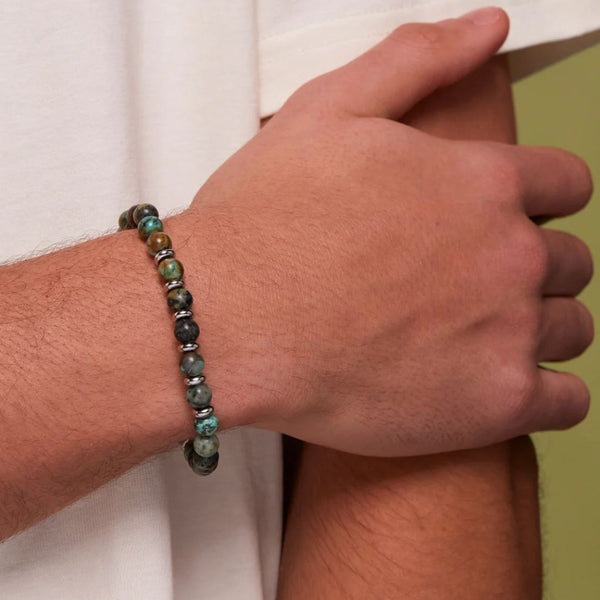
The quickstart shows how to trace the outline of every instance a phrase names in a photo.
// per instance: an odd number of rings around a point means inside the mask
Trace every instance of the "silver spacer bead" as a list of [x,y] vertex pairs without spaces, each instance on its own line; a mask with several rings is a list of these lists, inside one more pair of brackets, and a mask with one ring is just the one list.
[[185,378],[185,382],[187,386],[199,385],[205,382],[205,377],[206,376],[202,375],[201,376],[190,378]]
[[193,312],[188,310],[182,310],[174,313],[174,315],[173,315],[175,319],[176,320],[184,318],[190,318],[193,316]]
[[197,343],[188,343],[186,344],[181,344],[179,347],[180,352],[185,352],[194,351],[198,350],[199,346]]
[[196,419],[202,420],[209,417],[213,414],[214,410],[213,406],[208,406],[196,411],[195,410],[194,417]]
[[181,280],[173,280],[165,283],[164,285],[167,290],[167,291],[171,291],[173,289],[180,288],[184,287],[184,282]]
[[158,265],[162,260],[166,258],[170,258],[174,257],[175,254],[173,250],[166,248],[168,249],[163,249],[157,252],[154,257],[155,264]]

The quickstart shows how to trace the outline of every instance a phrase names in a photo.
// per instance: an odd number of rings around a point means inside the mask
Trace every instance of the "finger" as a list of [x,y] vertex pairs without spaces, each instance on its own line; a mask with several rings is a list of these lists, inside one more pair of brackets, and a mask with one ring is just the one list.
[[590,399],[590,392],[584,381],[579,377],[570,373],[551,370],[539,367],[540,383],[539,387],[540,391],[533,420],[537,430],[558,429],[565,429],[573,426],[583,420],[589,411]]
[[500,8],[491,7],[456,18],[434,23],[411,23],[400,26],[378,44],[346,65],[330,73],[333,90],[334,102],[357,115],[398,119],[409,109],[436,89],[458,81],[488,60],[500,47],[508,33],[508,16]]
[[547,275],[542,288],[542,294],[548,296],[577,296],[587,285],[593,276],[593,261],[591,253],[587,245],[577,237],[566,232],[546,229],[539,229],[548,250],[548,268]]
[[590,199],[593,191],[593,184],[590,170],[584,160],[572,153],[558,148],[525,146],[504,146],[501,150],[511,155],[511,161],[515,168],[520,188],[523,209],[527,215],[536,217],[563,216],[575,213],[582,209]]
[[542,305],[542,316],[540,337],[537,358],[538,362],[569,360],[581,354],[593,341],[594,333],[594,326],[592,314],[583,303],[573,298],[556,296],[544,298]]

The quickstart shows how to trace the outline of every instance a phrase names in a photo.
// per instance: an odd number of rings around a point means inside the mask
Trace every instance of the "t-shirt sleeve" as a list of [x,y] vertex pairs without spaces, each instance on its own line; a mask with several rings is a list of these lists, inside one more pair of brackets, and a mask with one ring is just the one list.
[[[296,88],[312,78],[343,65],[376,44],[398,26],[405,22],[432,21],[457,16],[486,4],[481,0],[330,0],[326,3],[321,0],[258,0],[258,32],[260,92],[260,112],[262,118],[275,113]],[[511,20],[510,33],[500,52],[509,54],[512,78],[517,80],[573,53],[600,42],[600,0],[498,0],[492,3],[505,9]]]

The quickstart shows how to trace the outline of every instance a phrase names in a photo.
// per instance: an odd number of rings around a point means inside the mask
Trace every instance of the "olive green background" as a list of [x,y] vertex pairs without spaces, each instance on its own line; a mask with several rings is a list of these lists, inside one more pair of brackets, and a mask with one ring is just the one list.
[[514,91],[520,143],[563,147],[582,156],[591,167],[598,190],[587,208],[577,215],[552,222],[549,227],[563,229],[582,237],[592,250],[598,275],[580,297],[594,314],[598,339],[582,357],[556,367],[572,371],[584,378],[591,390],[592,406],[587,420],[570,431],[543,433],[534,436],[539,456],[541,484],[542,527],[545,576],[545,600],[600,600],[600,406],[600,245],[600,44],[571,57],[515,84]]

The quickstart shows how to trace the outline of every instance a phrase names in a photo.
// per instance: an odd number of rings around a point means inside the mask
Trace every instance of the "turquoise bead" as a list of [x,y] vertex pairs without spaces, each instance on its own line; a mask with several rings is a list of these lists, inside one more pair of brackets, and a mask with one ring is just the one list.
[[186,399],[191,407],[198,410],[207,406],[210,404],[212,397],[212,392],[209,386],[204,383],[196,385],[188,387],[186,394]]
[[139,222],[137,226],[140,237],[146,241],[150,234],[156,231],[163,231],[163,226],[162,222],[158,217],[154,216],[146,216]]
[[197,432],[200,436],[209,437],[215,434],[218,428],[218,419],[214,414],[202,420],[196,420],[195,424],[195,428]]
[[219,441],[216,435],[209,436],[211,437],[195,436],[193,444],[194,452],[200,456],[208,458],[216,454],[219,448]]
[[[159,274],[167,281],[178,280],[183,278],[184,268],[181,262],[174,258],[166,258],[159,263],[158,270]],[[146,217],[149,218],[154,218],[152,217]]]
[[203,357],[194,351],[185,352],[180,360],[180,370],[189,377],[196,377],[201,375],[205,365]]

